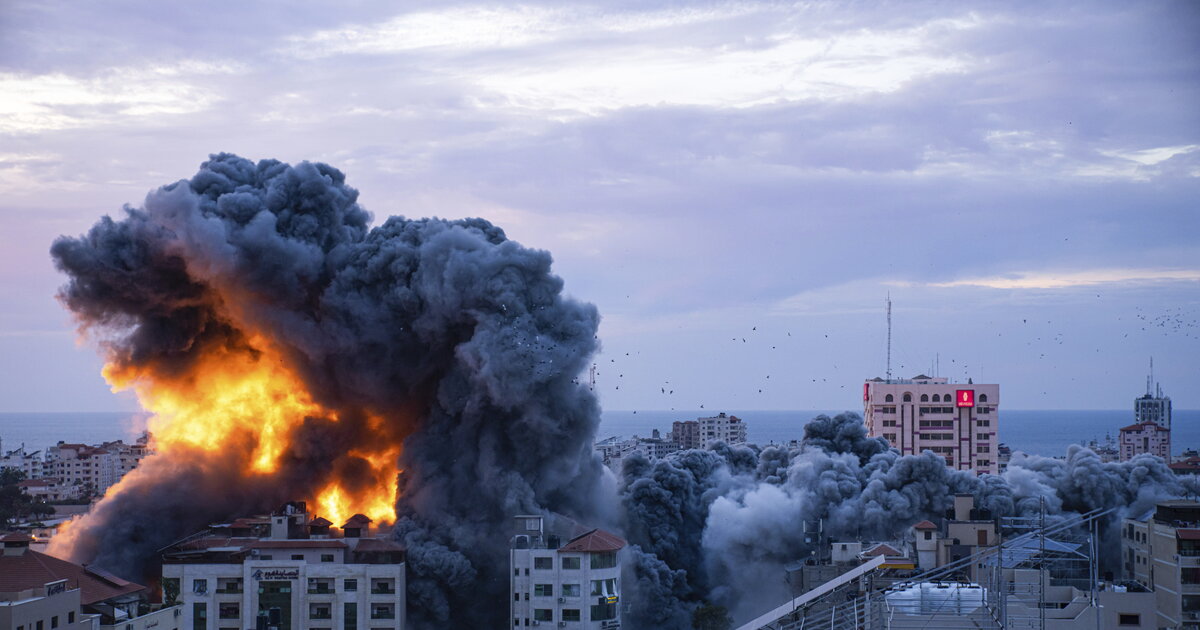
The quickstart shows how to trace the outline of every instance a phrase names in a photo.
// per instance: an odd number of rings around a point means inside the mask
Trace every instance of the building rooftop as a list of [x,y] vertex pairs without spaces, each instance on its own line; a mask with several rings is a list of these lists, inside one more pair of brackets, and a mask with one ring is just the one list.
[[616,551],[626,546],[626,541],[612,534],[599,529],[593,529],[572,539],[557,551],[564,552],[599,552]]
[[931,522],[927,520],[924,520],[912,526],[914,529],[921,530],[935,530],[939,528]]
[[1120,428],[1119,432],[1131,432],[1143,430],[1147,428],[1161,432],[1169,432],[1169,430],[1152,422],[1145,422],[1143,423],[1136,423]]
[[96,567],[85,567],[31,550],[26,550],[18,555],[0,555],[0,592],[13,593],[42,587],[47,583],[65,579],[69,588],[80,588],[81,604],[86,605],[134,594],[144,591],[145,587],[122,579]]

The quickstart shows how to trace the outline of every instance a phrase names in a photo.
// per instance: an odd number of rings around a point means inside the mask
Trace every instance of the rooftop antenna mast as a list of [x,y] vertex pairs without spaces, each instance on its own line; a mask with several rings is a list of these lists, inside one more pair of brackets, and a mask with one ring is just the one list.
[[887,338],[886,355],[886,380],[890,383],[892,379],[891,360],[892,315],[892,304],[890,298],[890,292],[889,290],[886,300]]
[[1153,367],[1153,358],[1151,355],[1150,360],[1150,370],[1147,379],[1146,393],[1147,397],[1152,397]]

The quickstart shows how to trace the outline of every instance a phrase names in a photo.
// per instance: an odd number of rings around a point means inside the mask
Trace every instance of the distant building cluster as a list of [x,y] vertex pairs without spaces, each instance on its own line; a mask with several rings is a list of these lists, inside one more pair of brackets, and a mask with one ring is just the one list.
[[1001,472],[999,434],[999,384],[956,384],[943,377],[932,377],[922,374],[909,379],[889,379],[876,378],[865,381],[863,389],[864,418],[870,436],[886,438],[902,454],[918,454],[927,450],[945,459],[949,468],[995,474]]
[[622,460],[634,452],[640,452],[651,460],[661,458],[674,451],[706,448],[709,444],[719,441],[732,445],[747,443],[746,423],[741,419],[723,412],[713,417],[702,417],[695,420],[674,421],[671,430],[664,439],[656,428],[650,438],[635,436],[631,438],[610,437],[596,442],[594,447],[608,467],[618,469]]
[[26,479],[18,483],[27,494],[44,501],[60,501],[102,495],[126,474],[138,466],[141,460],[152,452],[148,445],[148,435],[143,435],[133,444],[126,444],[120,440],[94,445],[61,442],[43,451],[27,451],[24,446],[4,453],[0,460],[0,468],[9,468],[21,471]]

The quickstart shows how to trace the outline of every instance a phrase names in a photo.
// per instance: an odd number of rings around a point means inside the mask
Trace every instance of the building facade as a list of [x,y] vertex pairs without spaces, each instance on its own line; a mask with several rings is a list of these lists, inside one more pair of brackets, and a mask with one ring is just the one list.
[[1145,453],[1160,457],[1170,463],[1170,430],[1152,422],[1146,422],[1122,427],[1119,432],[1119,445],[1120,461],[1127,461],[1140,454]]
[[674,421],[668,438],[679,450],[698,449],[705,446],[700,430],[700,422],[693,420],[687,421]]
[[864,418],[870,436],[884,438],[903,454],[915,454],[928,450],[946,459],[947,465],[955,469],[995,474],[999,472],[998,448],[999,384],[950,383],[947,378],[919,375],[911,379],[894,379],[887,381],[878,378],[865,381],[863,389]]
[[1125,577],[1142,585],[1155,593],[1158,621],[1154,627],[1200,630],[1200,502],[1188,500],[1159,502],[1153,510],[1137,518],[1123,519],[1121,532],[1122,554],[1121,560]]
[[282,630],[403,630],[406,621],[404,549],[393,541],[371,536],[368,518],[355,514],[338,532],[329,521],[307,514],[302,503],[290,503],[268,519],[243,519],[217,526],[168,549],[163,556],[163,601],[182,604],[184,630],[244,630],[250,628]]
[[536,515],[516,516],[516,534],[512,537],[510,546],[511,588],[510,616],[513,628],[539,626],[585,630],[615,629],[621,627],[621,568],[616,554],[627,543],[615,535],[596,529],[579,532],[563,544],[563,538],[546,532],[544,517]]

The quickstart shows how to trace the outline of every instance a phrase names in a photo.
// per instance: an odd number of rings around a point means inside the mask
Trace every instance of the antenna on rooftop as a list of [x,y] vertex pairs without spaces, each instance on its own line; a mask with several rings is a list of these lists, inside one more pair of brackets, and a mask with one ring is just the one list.
[[890,362],[891,352],[892,322],[892,304],[890,298],[890,292],[889,290],[886,300],[887,337],[886,354],[886,378],[889,383],[892,379],[891,360]]
[[1149,363],[1150,365],[1150,370],[1147,378],[1147,382],[1146,393],[1147,397],[1151,397],[1153,394],[1152,388],[1153,378],[1153,358],[1151,355]]

